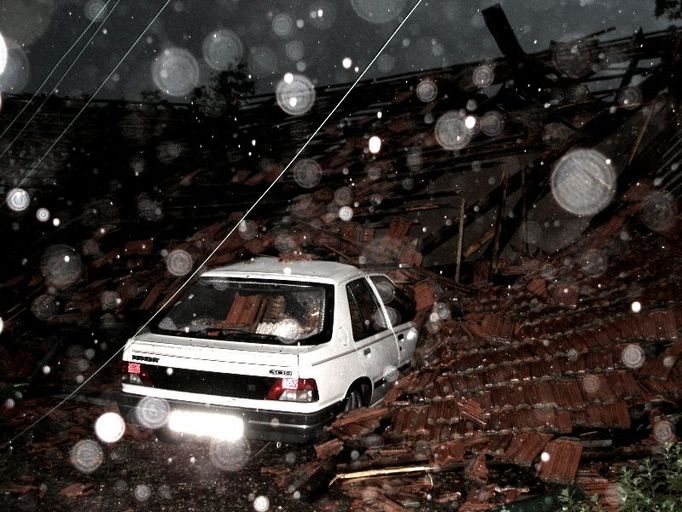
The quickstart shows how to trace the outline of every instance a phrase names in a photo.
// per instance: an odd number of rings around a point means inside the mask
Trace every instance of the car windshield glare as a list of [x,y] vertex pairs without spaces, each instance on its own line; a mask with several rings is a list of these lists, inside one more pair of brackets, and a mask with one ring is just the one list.
[[310,344],[328,341],[331,330],[331,305],[333,294],[332,285],[284,281],[211,277],[202,277],[177,300],[166,309],[152,329],[156,333],[246,342],[291,344],[295,343]]

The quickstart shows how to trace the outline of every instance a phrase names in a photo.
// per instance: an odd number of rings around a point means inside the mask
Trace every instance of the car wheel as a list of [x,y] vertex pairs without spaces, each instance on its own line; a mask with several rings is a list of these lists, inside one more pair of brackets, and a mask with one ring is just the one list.
[[344,412],[359,408],[363,406],[363,399],[361,389],[356,387],[351,389],[346,396],[344,402]]

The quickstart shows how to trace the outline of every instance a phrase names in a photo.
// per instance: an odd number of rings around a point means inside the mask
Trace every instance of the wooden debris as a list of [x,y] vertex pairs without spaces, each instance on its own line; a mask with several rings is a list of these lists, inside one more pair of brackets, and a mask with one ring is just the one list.
[[343,450],[343,443],[338,439],[333,439],[321,444],[315,445],[315,450],[316,454],[319,459],[326,459],[338,454]]
[[388,415],[388,408],[362,408],[351,411],[340,416],[327,428],[333,433],[342,439],[355,438],[369,433],[378,428],[380,421]]
[[330,487],[337,481],[341,480],[362,479],[376,477],[380,477],[392,475],[414,473],[433,472],[437,470],[437,467],[430,465],[420,465],[418,466],[399,467],[391,468],[385,468],[347,473],[342,473],[338,474],[330,481],[329,485]]
[[7,483],[0,483],[0,493],[7,494],[20,494],[22,495],[39,489],[39,486],[26,484],[22,484],[11,482]]
[[489,474],[484,453],[481,452],[471,460],[464,470],[464,474],[466,479],[478,484],[484,485],[488,483],[488,478]]
[[82,483],[74,483],[62,488],[57,495],[71,498],[91,495],[95,490],[93,484],[89,483],[86,484]]

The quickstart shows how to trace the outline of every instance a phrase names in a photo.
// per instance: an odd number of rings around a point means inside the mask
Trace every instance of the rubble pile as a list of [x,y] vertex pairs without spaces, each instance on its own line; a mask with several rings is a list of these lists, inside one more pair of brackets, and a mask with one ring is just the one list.
[[[677,231],[662,233],[640,232],[632,210],[628,210],[581,242],[547,260],[527,260],[516,266],[504,265],[502,273],[515,278],[511,284],[479,283],[472,296],[459,299],[460,316],[442,314],[454,301],[440,297],[419,301],[422,290],[443,291],[442,283],[425,280],[415,291],[424,319],[422,345],[414,363],[419,367],[396,382],[379,408],[355,410],[340,417],[328,430],[353,454],[349,463],[336,456],[344,493],[358,506],[373,510],[406,510],[414,499],[448,501],[461,505],[460,510],[486,510],[518,499],[529,491],[519,488],[520,479],[505,492],[496,491],[509,473],[527,472],[536,493],[576,485],[588,496],[596,495],[607,510],[617,510],[617,472],[614,467],[631,459],[636,460],[678,439],[679,402],[682,389],[682,338],[681,247]],[[456,473],[455,486],[434,485],[430,474]],[[586,250],[608,264],[595,267],[585,260]],[[416,470],[416,476],[391,475],[389,469]],[[325,449],[323,458],[333,457]]]

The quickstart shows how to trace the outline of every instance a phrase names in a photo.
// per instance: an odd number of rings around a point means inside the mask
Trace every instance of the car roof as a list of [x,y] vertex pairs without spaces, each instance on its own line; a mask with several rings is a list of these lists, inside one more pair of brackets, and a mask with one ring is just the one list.
[[282,280],[312,279],[323,281],[341,282],[364,274],[355,266],[329,261],[305,260],[282,261],[274,257],[257,257],[249,260],[211,269],[201,275],[209,277],[227,276],[234,277],[240,274],[246,274],[250,277],[269,277],[276,276]]

